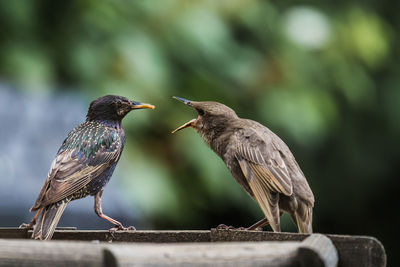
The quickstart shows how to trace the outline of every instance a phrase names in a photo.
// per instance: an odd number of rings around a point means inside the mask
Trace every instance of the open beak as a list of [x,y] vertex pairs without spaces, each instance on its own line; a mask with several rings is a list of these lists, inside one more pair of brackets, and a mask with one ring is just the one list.
[[150,109],[154,109],[155,107],[154,105],[143,103],[138,102],[134,101],[131,101],[131,109],[146,109],[146,108]]
[[184,124],[176,129],[171,132],[174,133],[188,127],[193,127],[193,125],[197,119],[193,119],[188,122]]
[[[193,127],[197,119],[193,119],[188,122],[184,124],[171,132],[174,133],[181,130],[185,128],[192,127]],[[174,96],[173,97],[173,98],[189,106],[192,106],[191,101],[186,99]]]
[[191,104],[191,101],[186,99],[174,96],[173,97],[173,98],[189,106],[193,106]]

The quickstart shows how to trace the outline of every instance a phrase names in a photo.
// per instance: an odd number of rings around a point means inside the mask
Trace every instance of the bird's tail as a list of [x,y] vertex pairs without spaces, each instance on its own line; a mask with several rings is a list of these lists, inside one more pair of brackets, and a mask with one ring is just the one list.
[[313,209],[312,205],[309,205],[305,203],[301,203],[296,211],[292,214],[292,218],[295,222],[298,228],[298,232],[301,233],[311,234],[313,232],[312,227],[312,217]]
[[36,224],[34,225],[33,230],[32,239],[49,240],[52,238],[53,234],[58,223],[67,205],[70,201],[69,199],[65,199],[58,202],[45,207],[43,209],[40,214]]

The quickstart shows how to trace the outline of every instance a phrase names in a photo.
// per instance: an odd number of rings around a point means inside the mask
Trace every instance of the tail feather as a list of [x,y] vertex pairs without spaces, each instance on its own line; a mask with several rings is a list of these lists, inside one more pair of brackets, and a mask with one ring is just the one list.
[[310,234],[313,232],[312,227],[312,219],[313,207],[304,203],[302,203],[301,205],[300,203],[298,210],[296,210],[292,216],[292,217],[296,224],[298,228],[299,233],[306,233]]
[[65,199],[58,202],[45,207],[42,211],[33,229],[32,239],[50,240],[52,237],[56,227],[67,205],[70,201],[69,199]]

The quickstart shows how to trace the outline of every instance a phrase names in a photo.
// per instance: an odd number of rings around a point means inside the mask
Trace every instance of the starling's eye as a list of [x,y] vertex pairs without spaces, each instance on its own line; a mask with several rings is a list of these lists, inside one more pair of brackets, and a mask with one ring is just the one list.
[[204,110],[200,109],[197,109],[198,114],[201,116],[203,116],[205,114]]
[[122,106],[122,101],[118,99],[115,101],[116,106],[118,107]]

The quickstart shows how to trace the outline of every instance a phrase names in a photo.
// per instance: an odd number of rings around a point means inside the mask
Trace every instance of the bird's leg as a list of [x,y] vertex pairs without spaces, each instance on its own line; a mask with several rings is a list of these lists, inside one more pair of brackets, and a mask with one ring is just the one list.
[[36,223],[37,218],[42,208],[38,209],[35,215],[29,224],[23,223],[18,227],[20,228],[26,228],[30,229],[33,228],[33,227]]
[[245,229],[248,230],[256,230],[265,226],[266,225],[270,224],[269,223],[267,218],[265,218],[259,221],[247,228]]
[[104,214],[103,215],[101,204],[101,198],[103,191],[104,190],[100,190],[95,196],[95,202],[94,206],[95,212],[99,217],[104,219],[110,222],[115,225],[115,226],[109,229],[110,233],[113,233],[118,230],[124,230],[122,231],[131,230],[136,230],[134,226],[125,227],[118,221]]

